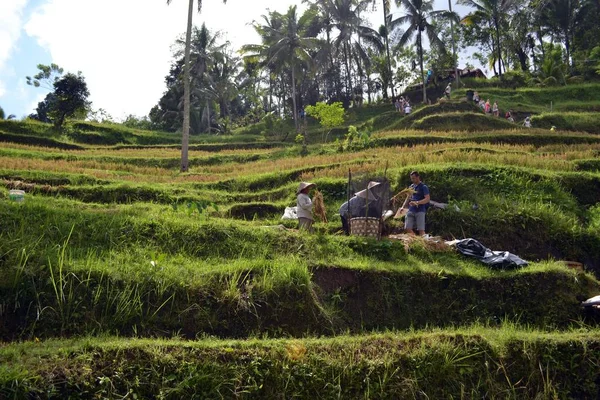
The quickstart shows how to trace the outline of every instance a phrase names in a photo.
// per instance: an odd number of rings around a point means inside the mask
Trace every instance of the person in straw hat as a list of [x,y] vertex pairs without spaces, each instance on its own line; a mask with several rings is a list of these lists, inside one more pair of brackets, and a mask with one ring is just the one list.
[[310,190],[316,187],[316,185],[312,183],[308,182],[301,182],[297,191],[297,214],[299,222],[299,229],[308,231],[312,232],[313,217],[312,212],[313,204],[311,199],[309,195]]
[[366,189],[365,189],[356,193],[350,200],[343,203],[339,210],[340,217],[342,222],[342,227],[346,235],[350,235],[350,228],[348,222],[352,217],[365,217],[365,207],[367,207],[366,213],[368,217],[378,217],[380,216],[376,209],[370,206],[379,199],[372,189],[381,184],[378,182],[370,181]]

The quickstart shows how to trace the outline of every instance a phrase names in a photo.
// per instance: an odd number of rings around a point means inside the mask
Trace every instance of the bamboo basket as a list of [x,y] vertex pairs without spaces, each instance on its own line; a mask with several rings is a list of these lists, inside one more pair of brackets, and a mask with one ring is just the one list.
[[373,217],[356,217],[351,219],[350,220],[350,229],[351,235],[357,236],[368,237],[376,238],[378,241],[381,237],[381,219]]

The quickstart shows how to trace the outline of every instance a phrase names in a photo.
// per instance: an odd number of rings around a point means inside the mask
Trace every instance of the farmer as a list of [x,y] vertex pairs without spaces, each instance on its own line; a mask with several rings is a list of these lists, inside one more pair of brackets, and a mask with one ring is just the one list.
[[405,104],[404,112],[406,115],[410,114],[412,111],[412,109],[409,102],[407,100]]
[[451,83],[448,83],[448,84],[445,90],[445,95],[447,99],[450,99],[451,91]]
[[405,231],[410,234],[414,234],[415,224],[419,235],[425,235],[425,216],[430,200],[430,194],[429,189],[421,180],[419,173],[413,170],[410,174],[411,184],[410,189],[415,191],[412,196],[407,198],[402,207],[404,209],[408,207],[408,211],[405,217]]
[[500,116],[499,115],[499,110],[498,106],[497,101],[494,101],[493,108],[492,106],[493,115],[496,117]]
[[529,128],[531,128],[532,124],[531,125],[531,120],[530,116],[527,116],[523,122],[524,127]]
[[480,97],[477,91],[475,91],[473,96],[473,100],[478,106],[480,99]]
[[312,183],[306,182],[301,182],[298,189],[297,193],[297,214],[299,222],[299,230],[305,230],[311,232],[313,231],[312,225],[313,223],[313,218],[312,211],[313,205],[311,199],[308,194],[309,194],[310,190],[316,187],[316,185]]
[[372,189],[381,183],[372,181],[368,184],[367,189],[357,192],[352,198],[341,205],[339,212],[342,224],[342,227],[346,235],[350,235],[350,227],[348,221],[354,217],[364,217],[366,212],[366,217],[380,217],[380,214],[374,206],[374,204],[378,199],[377,195],[370,189]]

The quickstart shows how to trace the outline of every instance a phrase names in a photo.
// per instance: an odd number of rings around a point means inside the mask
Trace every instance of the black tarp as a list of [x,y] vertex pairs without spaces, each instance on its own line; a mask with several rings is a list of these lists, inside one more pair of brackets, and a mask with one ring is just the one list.
[[486,247],[475,239],[469,238],[456,242],[456,249],[462,254],[466,256],[473,257],[493,268],[506,269],[520,268],[529,264],[526,261],[515,255],[506,251],[493,251]]

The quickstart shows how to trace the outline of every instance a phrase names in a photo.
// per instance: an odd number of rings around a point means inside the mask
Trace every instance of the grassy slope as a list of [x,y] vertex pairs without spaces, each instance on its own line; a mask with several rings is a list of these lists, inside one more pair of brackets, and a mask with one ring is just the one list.
[[[582,324],[580,301],[598,293],[600,285],[593,276],[568,270],[558,263],[545,261],[548,256],[583,261],[590,270],[600,271],[600,211],[599,138],[594,135],[543,130],[489,129],[489,118],[480,114],[472,132],[466,132],[466,103],[450,102],[423,108],[404,118],[382,106],[353,110],[346,123],[376,128],[368,149],[337,153],[335,146],[311,145],[309,157],[299,157],[297,148],[263,141],[252,131],[225,137],[195,137],[191,153],[192,173],[178,174],[178,151],[172,136],[103,125],[76,124],[60,135],[41,124],[0,124],[0,185],[27,190],[26,204],[10,203],[0,191],[0,335],[7,339],[115,333],[127,336],[192,338],[208,334],[225,337],[330,335],[437,326],[447,329],[431,333],[262,342],[187,342],[147,339],[143,341],[93,338],[72,342],[60,340],[0,346],[0,397],[22,397],[24,393],[114,397],[137,393],[144,397],[234,397],[236,393],[249,397],[301,396],[390,398],[396,396],[531,398],[539,395],[593,399],[598,392],[595,330],[553,332]],[[419,242],[407,248],[397,242],[341,237],[335,211],[345,198],[348,167],[359,178],[387,174],[395,191],[405,187],[409,170],[422,170],[436,200],[452,203],[449,209],[428,214],[428,230],[446,238],[473,236],[495,249],[509,250],[536,262],[520,271],[493,271],[450,252],[429,252]],[[331,222],[317,224],[317,234],[306,236],[276,226],[295,227],[295,223],[278,220],[284,206],[293,205],[297,180],[314,180],[324,195]],[[517,92],[530,112],[551,97],[579,96],[556,106],[560,110],[581,111],[594,107],[593,87]],[[543,328],[546,332],[515,332],[512,328],[447,330],[481,321],[494,325],[501,320]],[[593,124],[593,116],[575,112],[559,130]],[[323,133],[314,120],[307,123],[312,142],[319,142]],[[429,129],[436,120],[443,130],[430,135],[407,127]],[[555,116],[546,114],[539,119],[556,125]],[[344,134],[344,128],[332,133],[332,139]]]
[[377,398],[467,398],[514,399],[565,398],[592,399],[598,396],[597,374],[600,352],[599,332],[592,330],[555,334],[516,330],[510,327],[495,329],[477,327],[469,329],[400,334],[371,335],[358,337],[344,336],[331,339],[220,341],[206,340],[194,342],[101,338],[16,344],[0,348],[0,393],[9,398],[31,397],[62,398],[68,396],[114,398],[235,398]]

